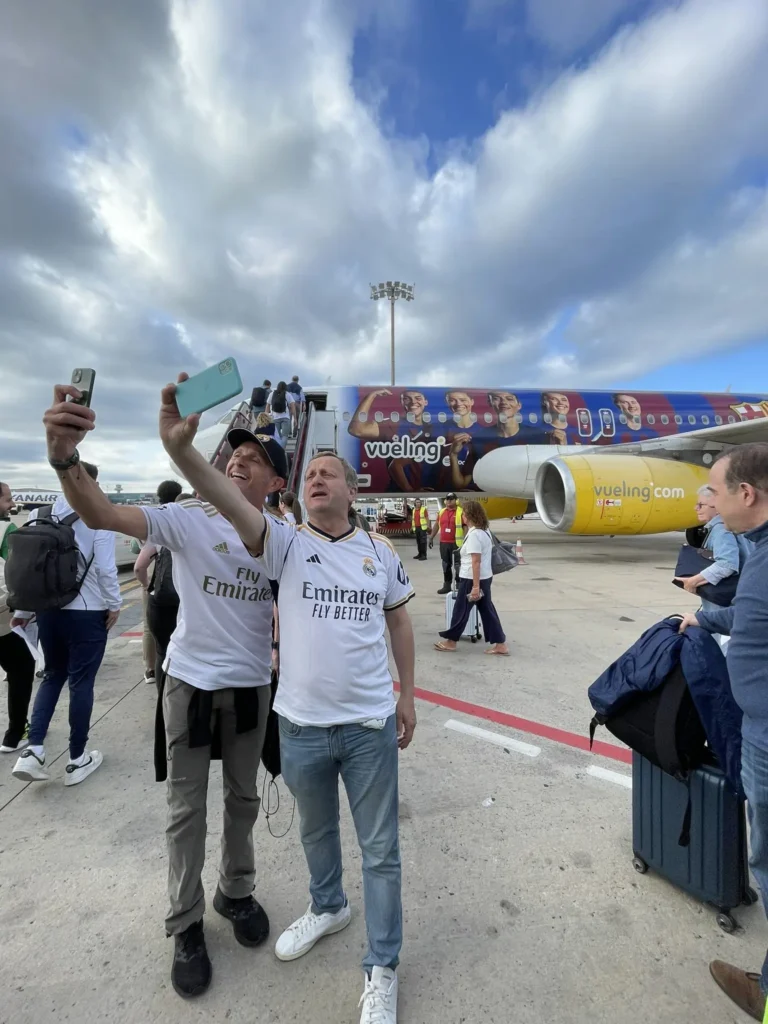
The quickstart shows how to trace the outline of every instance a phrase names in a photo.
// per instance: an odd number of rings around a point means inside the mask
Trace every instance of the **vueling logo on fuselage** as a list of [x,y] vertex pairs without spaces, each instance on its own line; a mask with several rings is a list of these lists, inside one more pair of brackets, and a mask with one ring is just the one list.
[[267,579],[261,586],[259,582],[262,574],[246,567],[238,567],[236,575],[238,583],[230,583],[218,580],[215,576],[204,575],[202,588],[205,593],[211,596],[243,601],[264,601],[273,599],[272,589]]
[[309,582],[304,582],[302,590],[303,599],[315,601],[311,617],[326,619],[330,618],[357,621],[369,621],[371,608],[378,605],[380,594],[362,589],[356,589],[335,587],[318,587]]

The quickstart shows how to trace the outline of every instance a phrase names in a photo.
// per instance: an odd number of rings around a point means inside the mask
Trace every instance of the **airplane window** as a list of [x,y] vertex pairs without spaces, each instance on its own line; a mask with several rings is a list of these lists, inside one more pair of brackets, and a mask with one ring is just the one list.
[[544,423],[551,424],[552,422],[552,417],[550,413],[545,413],[542,418]]
[[477,416],[473,411],[470,415],[470,419],[472,423],[476,423],[477,421]]
[[709,416],[705,415],[702,415],[701,420],[702,424],[707,425],[711,422],[710,421]]
[[506,423],[508,418],[506,414],[504,413],[500,413],[498,417],[500,423]]
[[728,420],[729,423],[735,423],[737,418],[733,415],[729,415]]
[[374,418],[377,423],[381,423],[383,421],[384,417],[382,412],[378,411],[375,414]]
[[236,410],[230,410],[222,416],[218,423],[223,424],[229,424],[233,419],[235,415]]
[[[529,413],[529,420],[531,424],[536,424],[538,421],[538,415],[535,413]],[[516,422],[521,423],[523,418],[519,412],[515,417]]]
[[652,414],[648,414],[647,417],[647,422],[650,426],[655,424],[655,416]]
[[422,419],[424,423],[430,423],[432,419],[432,417],[431,413],[425,411],[422,415]]
[[493,418],[492,414],[490,412],[486,412],[484,415],[484,419],[487,424],[489,424],[492,422]]
[[674,418],[677,425],[681,425],[682,423],[682,417],[678,414],[676,414]]
[[717,414],[719,415],[715,415],[715,424],[718,425],[722,425],[723,420],[721,415]]
[[348,410],[343,413],[343,418],[345,421],[349,421],[351,417],[351,415],[349,411]]
[[669,417],[667,415],[663,414],[661,416],[661,423],[664,425],[668,425],[669,421]]
[[438,413],[438,418],[439,422],[444,423],[446,422],[447,418],[447,417],[446,413],[442,411]]
[[622,425],[626,425],[627,423],[627,418],[625,414],[621,413],[619,417],[619,420]]
[[692,414],[688,416],[688,423],[692,425],[696,423],[696,417]]
[[394,410],[391,414],[391,421],[396,423],[400,421],[400,416],[399,412],[395,411]]

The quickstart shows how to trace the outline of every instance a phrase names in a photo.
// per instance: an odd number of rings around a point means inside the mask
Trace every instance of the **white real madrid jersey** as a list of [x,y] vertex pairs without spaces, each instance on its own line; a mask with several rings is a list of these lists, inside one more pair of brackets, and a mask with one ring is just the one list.
[[395,703],[385,635],[385,612],[405,604],[414,594],[401,560],[390,543],[383,537],[354,528],[337,540],[308,525],[294,526],[268,518],[263,560],[267,575],[279,582],[280,682],[274,706],[277,712],[297,725],[326,727],[388,717],[394,712]]

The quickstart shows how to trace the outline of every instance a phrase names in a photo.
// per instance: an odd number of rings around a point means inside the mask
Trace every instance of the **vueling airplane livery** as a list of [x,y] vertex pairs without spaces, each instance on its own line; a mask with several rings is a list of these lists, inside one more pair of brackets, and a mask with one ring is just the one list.
[[[706,481],[709,467],[720,452],[745,441],[768,440],[768,399],[760,395],[588,391],[514,390],[506,388],[334,387],[306,389],[307,409],[297,439],[291,485],[298,492],[303,479],[302,462],[314,451],[333,448],[357,468],[360,496],[443,495],[448,492],[471,493],[482,499],[491,518],[520,514],[535,509],[549,528],[573,534],[637,534],[681,530],[695,523],[696,490]],[[202,433],[218,444],[222,425]],[[221,422],[228,424],[237,413],[232,409]]]

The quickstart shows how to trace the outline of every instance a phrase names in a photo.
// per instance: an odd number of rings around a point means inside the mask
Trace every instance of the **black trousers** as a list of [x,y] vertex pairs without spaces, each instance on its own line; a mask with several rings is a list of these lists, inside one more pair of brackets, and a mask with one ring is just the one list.
[[8,728],[3,741],[4,745],[15,747],[21,740],[27,724],[27,716],[32,693],[36,662],[23,638],[14,633],[0,636],[0,668],[6,673],[8,692]]
[[156,643],[156,657],[155,680],[159,695],[163,692],[164,677],[162,666],[166,656],[169,643],[177,623],[178,605],[159,605],[150,593],[147,608],[148,625]]
[[418,558],[427,558],[427,551],[428,533],[421,528],[417,528],[415,532],[417,546]]
[[460,550],[455,543],[450,543],[440,542],[440,552],[444,576],[444,582],[446,586],[451,586],[454,576],[458,588],[460,580],[459,574],[460,570]]
[[[492,578],[480,580],[481,598],[475,603],[481,619],[486,642],[490,644],[503,644],[507,640],[491,597],[491,590]],[[454,641],[458,641],[461,637],[471,612],[472,604],[468,599],[474,581],[467,579],[460,579],[450,628],[439,633],[442,638]]]

